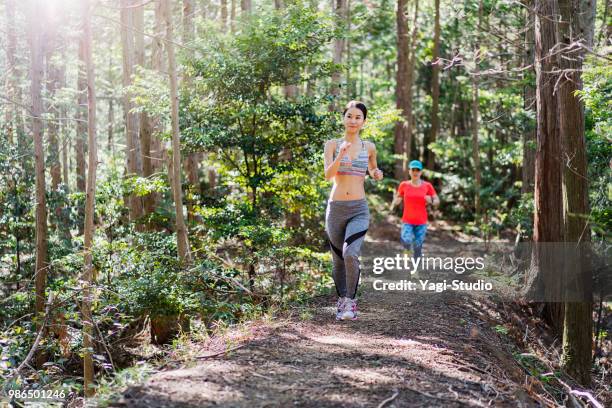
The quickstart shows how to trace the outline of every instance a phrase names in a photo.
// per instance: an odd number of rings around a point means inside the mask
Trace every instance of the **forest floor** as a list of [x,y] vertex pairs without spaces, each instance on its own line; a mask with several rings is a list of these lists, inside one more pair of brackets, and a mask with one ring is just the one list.
[[[113,403],[113,407],[289,407],[380,407],[541,406],[530,395],[525,373],[515,360],[502,335],[498,332],[485,298],[472,292],[375,291],[372,283],[374,279],[396,280],[410,278],[391,274],[377,275],[372,274],[372,257],[393,256],[402,250],[397,238],[399,233],[398,220],[390,216],[370,231],[363,248],[361,294],[359,298],[359,319],[352,321],[335,321],[335,296],[321,296],[312,299],[305,309],[274,320],[253,322],[245,329],[225,333],[234,345],[227,347],[228,341],[212,341],[200,350],[201,358],[184,364],[182,368],[163,371],[153,375],[143,384],[130,387]],[[426,252],[444,251],[445,243],[462,238],[444,222],[433,222],[427,236]],[[447,276],[435,275],[438,282]]]

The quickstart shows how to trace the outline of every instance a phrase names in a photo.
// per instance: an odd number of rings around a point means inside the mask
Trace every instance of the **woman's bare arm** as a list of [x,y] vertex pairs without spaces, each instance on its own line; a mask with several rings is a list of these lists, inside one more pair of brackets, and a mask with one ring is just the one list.
[[394,209],[396,205],[400,204],[402,201],[402,196],[396,192],[392,201],[391,206],[391,210],[393,210]]
[[340,166],[340,159],[342,155],[339,153],[335,160],[333,158],[333,154],[336,148],[336,144],[337,142],[333,140],[330,140],[326,142],[324,149],[324,172],[326,180],[330,180],[335,177],[338,170]]
[[369,150],[368,166],[368,170],[371,177],[375,180],[380,180],[383,178],[383,174],[381,170],[377,166],[377,154],[375,145],[372,143],[370,143],[371,147]]
[[425,197],[426,203],[431,205],[434,206],[438,206],[440,203],[439,197],[436,195],[432,196],[427,196]]

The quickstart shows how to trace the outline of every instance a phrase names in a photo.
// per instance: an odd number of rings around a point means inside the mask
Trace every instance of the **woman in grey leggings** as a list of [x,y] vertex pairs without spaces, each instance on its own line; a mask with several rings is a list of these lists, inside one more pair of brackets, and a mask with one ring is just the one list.
[[361,101],[350,101],[343,112],[344,138],[328,140],[324,148],[325,178],[334,181],[326,211],[326,230],[329,239],[333,261],[333,276],[338,296],[336,319],[341,320],[357,318],[357,304],[355,299],[360,275],[359,257],[369,222],[369,209],[365,198],[364,181],[367,171],[374,180],[382,180],[383,172],[377,168],[376,149],[373,143],[361,140],[359,133],[365,122],[367,115],[367,108]]

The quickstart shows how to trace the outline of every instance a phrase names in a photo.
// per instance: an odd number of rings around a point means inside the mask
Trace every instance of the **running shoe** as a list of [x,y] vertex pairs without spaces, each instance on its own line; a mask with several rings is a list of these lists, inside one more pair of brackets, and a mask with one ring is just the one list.
[[336,320],[341,320],[342,318],[343,313],[345,312],[346,300],[348,300],[348,298],[344,297],[340,297],[337,302]]
[[344,311],[341,316],[341,320],[355,320],[357,317],[357,303],[355,299],[351,299],[347,298],[344,307]]

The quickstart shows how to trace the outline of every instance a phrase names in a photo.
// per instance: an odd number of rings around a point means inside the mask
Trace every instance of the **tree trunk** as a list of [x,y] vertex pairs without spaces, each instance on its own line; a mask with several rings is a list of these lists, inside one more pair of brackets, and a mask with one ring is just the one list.
[[[152,120],[147,113],[143,112],[139,114],[139,138],[141,149],[142,173],[143,177],[149,177],[153,174],[151,148],[152,130],[153,132]],[[133,9],[134,17],[135,58],[136,65],[142,67],[146,67],[145,60],[144,37],[144,4]],[[150,214],[154,211],[155,203],[155,198],[153,193],[142,196],[144,215]]]
[[94,369],[92,356],[93,342],[93,323],[91,308],[93,294],[92,285],[94,278],[92,259],[93,259],[92,248],[94,234],[95,202],[97,155],[96,126],[96,99],[94,82],[94,69],[91,48],[92,39],[91,30],[91,13],[89,0],[83,0],[83,41],[86,66],[88,109],[87,121],[88,125],[88,164],[84,232],[84,261],[82,315],[83,325],[83,343],[84,353],[83,357],[84,377],[84,395],[89,398],[95,394],[94,377]]
[[[156,2],[155,15],[155,33],[157,38],[153,40],[152,45],[151,65],[153,70],[160,72],[164,72],[163,43],[162,39],[164,34],[164,21],[163,10],[161,2]],[[151,121],[152,133],[151,146],[150,151],[152,159],[151,165],[153,174],[165,167],[166,157],[165,147],[160,138],[161,126],[159,118],[155,117],[150,117]],[[152,203],[153,209],[159,199],[159,193],[152,193],[153,201]]]
[[177,76],[173,40],[172,9],[170,0],[162,0],[164,7],[164,13],[166,25],[166,44],[168,56],[168,68],[170,79],[170,94],[172,106],[172,113],[171,117],[172,127],[172,170],[173,178],[172,182],[174,202],[176,211],[176,225],[178,256],[182,263],[189,263],[191,260],[187,231],[184,219],[183,210],[180,164],[180,148],[178,92],[178,80]]
[[225,32],[226,31],[227,31],[228,10],[227,3],[228,0],[220,0],[220,13],[221,25]]
[[[45,35],[44,48],[46,71],[46,78],[45,85],[47,93],[47,110],[51,119],[46,121],[46,127],[48,136],[49,146],[48,164],[50,168],[51,180],[51,190],[56,192],[61,182],[61,168],[59,152],[59,143],[58,139],[59,129],[58,123],[59,119],[59,111],[55,100],[56,90],[60,87],[61,75],[60,68],[53,62],[53,55],[56,51],[59,43],[58,32],[57,28],[60,24],[58,11],[53,3],[44,3],[44,15],[47,22]],[[61,208],[51,208],[53,214],[57,214]]]
[[236,4],[238,0],[231,0],[230,15],[230,30],[233,34],[235,31],[236,23]]
[[[65,130],[65,122],[62,118],[66,116],[65,109],[60,106],[60,102],[55,100],[56,91],[65,85],[65,66],[51,63],[47,85],[51,102],[49,106],[49,111],[52,112],[52,119],[48,122],[50,150],[52,156],[56,158],[51,168],[51,173],[52,187],[53,191],[58,191],[60,184],[64,183],[63,190],[65,195],[68,191],[68,167],[66,146],[68,145],[65,140],[67,137]],[[70,244],[72,240],[70,228],[69,210],[67,201],[63,201],[63,203],[58,203],[53,209],[57,223],[57,228],[65,243]],[[62,161],[64,165],[64,179],[62,179]],[[49,67],[49,59],[47,63]]]
[[195,35],[195,31],[194,20],[195,9],[194,0],[183,0],[183,39],[185,42],[185,44],[189,44],[193,39]]
[[[70,177],[69,166],[69,161],[68,157],[69,153],[70,141],[68,127],[66,121],[63,121],[61,125],[62,145],[62,163],[63,171],[62,169],[63,178],[63,182],[66,187],[66,191],[70,191],[69,181]],[[64,107],[61,112],[62,117],[66,117],[67,111]],[[63,87],[67,86],[64,82]]]
[[[301,213],[299,209],[292,211],[287,211],[285,215],[285,226],[288,228],[298,228],[301,224]],[[287,85],[283,87],[283,93],[285,98],[289,101],[294,101],[298,94],[298,87],[295,85]],[[292,159],[293,153],[291,150],[286,148],[280,153],[280,158],[285,161],[289,161]],[[275,0],[274,4],[276,10],[282,10],[286,7],[282,0]]]
[[208,20],[213,14],[212,8],[213,9],[214,8],[209,0],[200,0],[199,2],[198,0],[199,7],[198,7],[200,15],[203,20]]
[[85,161],[87,122],[86,110],[87,102],[87,93],[86,74],[84,50],[84,45],[81,38],[79,44],[79,68],[77,81],[78,95],[77,126],[77,135],[75,148],[76,152],[77,191],[85,193],[86,177]]
[[479,2],[478,32],[476,35],[476,42],[474,48],[474,58],[475,70],[472,76],[472,157],[474,172],[474,192],[475,220],[479,221],[481,209],[480,191],[481,187],[481,174],[479,150],[479,78],[480,72],[479,67],[480,53],[481,53],[479,33],[481,32],[481,27],[483,11],[483,4],[481,0]]
[[439,128],[439,116],[438,118],[440,90],[439,81],[440,65],[438,61],[440,52],[440,0],[435,0],[434,3],[435,10],[434,27],[434,43],[432,59],[432,76],[431,93],[432,97],[431,124],[429,135],[424,145],[424,157],[426,161],[426,167],[431,170],[435,170],[435,154],[428,146],[436,141]]
[[48,23],[46,27],[44,52],[47,77],[45,83],[47,94],[47,109],[45,109],[49,114],[49,120],[46,120],[49,145],[48,157],[51,179],[51,190],[56,195],[56,199],[52,201],[51,216],[51,224],[61,235],[64,241],[70,243],[72,239],[69,228],[69,221],[66,216],[67,210],[58,199],[59,187],[62,182],[62,176],[60,154],[60,129],[61,115],[56,93],[61,86],[65,68],[62,60],[56,54],[62,41],[58,28],[62,26],[62,19],[57,4],[47,2],[44,6],[45,19]]
[[[127,173],[127,177],[142,176],[142,168],[141,152],[139,140],[139,119],[137,114],[132,111],[133,105],[130,99],[130,95],[126,93],[124,97],[124,112],[126,116]],[[125,88],[132,84],[132,78],[134,63],[134,45],[133,24],[134,20],[133,16],[134,12],[133,8],[134,0],[121,0],[121,34],[122,48],[123,70],[123,84]],[[129,212],[131,221],[135,221],[141,218],[143,214],[143,206],[142,199],[133,194],[128,197],[129,203]]]
[[[32,131],[34,144],[36,191],[36,207],[35,211],[36,225],[35,288],[35,307],[37,326],[37,330],[43,330],[42,326],[44,321],[46,279],[48,270],[48,256],[46,195],[45,176],[45,161],[43,141],[42,111],[43,107],[41,93],[41,89],[43,74],[43,49],[40,28],[37,17],[37,12],[40,6],[40,2],[36,0],[29,0],[28,4],[27,23],[30,47],[31,73],[31,101]],[[36,355],[36,365],[40,368],[45,361],[45,354],[39,349]]]
[[[187,196],[187,216],[189,222],[195,222],[196,218],[194,210],[194,203],[201,193],[199,179],[199,153],[193,152],[187,155],[185,163],[185,172],[187,176],[188,185]],[[183,0],[183,44],[189,44],[193,39],[195,34],[193,20],[193,0]],[[183,88],[188,89],[190,80],[185,73],[183,76]]]
[[472,155],[472,159],[474,174],[474,212],[475,220],[480,219],[481,207],[480,193],[481,187],[481,174],[479,150],[479,103],[478,76],[478,69],[472,79]]
[[[416,61],[416,52],[415,50],[418,32],[418,26],[419,0],[414,0],[414,12],[412,22],[412,30],[409,47],[410,52],[409,57],[407,81],[408,81],[408,93],[407,105],[408,130],[407,128],[408,138],[404,140],[404,149],[407,153],[405,156],[405,161],[403,164],[404,171],[407,171],[408,161],[411,151],[415,151],[416,149],[412,150],[411,146],[416,143],[416,139],[413,135],[413,129],[416,129],[416,121],[413,115],[413,97],[412,90],[414,82]],[[418,87],[417,89],[417,100],[418,98]]]
[[132,16],[133,30],[132,32],[134,44],[134,62],[136,66],[145,67],[144,29],[144,7],[140,1],[136,0],[132,0],[132,5],[137,7],[131,7]]
[[[402,112],[404,122],[396,123],[394,137],[394,151],[396,155],[400,155],[402,157],[395,160],[394,175],[396,179],[402,179],[407,177],[407,166],[411,153],[413,142],[412,137],[413,121],[412,102],[413,104],[412,89],[416,59],[416,55],[414,48],[418,31],[417,21],[419,8],[419,0],[414,0],[414,13],[412,21],[412,32],[409,37],[407,23],[407,4],[406,0],[398,0],[397,18],[398,48],[398,62],[396,74],[396,106]],[[399,11],[404,9],[404,13]]]
[[[575,243],[590,242],[590,228],[586,221],[589,215],[587,160],[585,133],[584,106],[575,93],[582,88],[581,70],[585,52],[581,49],[571,52],[565,50],[559,59],[559,68],[567,71],[561,79],[557,93],[559,104],[558,111],[563,157],[564,228],[565,240],[569,242],[572,248],[576,248]],[[578,245],[578,251],[571,250],[566,252],[564,277],[576,283],[570,287],[576,291],[576,296],[564,305],[565,312],[561,362],[561,366],[581,384],[589,388],[591,384],[592,340],[592,277],[590,268],[587,266],[588,258],[584,256],[583,245]],[[595,2],[584,0],[577,2],[570,0],[559,0],[559,9],[561,17],[558,21],[559,40],[563,49],[567,50],[574,42],[579,41],[588,47],[592,47],[595,12]]]
[[114,150],[113,146],[114,144],[113,138],[114,128],[114,100],[111,96],[108,101],[108,113],[107,136],[107,150],[112,153]]
[[250,0],[241,0],[241,9],[242,13],[246,15],[250,15],[252,12],[252,1]]
[[[331,77],[331,87],[330,94],[334,97],[329,107],[329,111],[335,111],[337,108],[337,99],[341,93],[341,76],[342,74],[340,70],[334,70]],[[335,20],[337,26],[342,26],[346,18],[347,10],[347,0],[332,0],[333,10]],[[334,38],[333,45],[333,60],[334,64],[342,64],[343,54],[345,47],[346,38]]]
[[406,158],[410,153],[403,150],[408,139],[407,145],[410,146],[408,129],[409,125],[407,117],[407,102],[410,92],[406,79],[408,70],[409,56],[409,43],[407,19],[406,15],[407,11],[407,0],[398,0],[396,13],[397,27],[397,60],[396,83],[396,107],[401,113],[403,120],[397,123],[394,130],[394,152],[396,156],[394,170],[394,177],[399,180],[404,179],[406,175],[404,165]]
[[[62,171],[63,181],[66,191],[70,192],[69,181],[69,169],[68,158],[70,142],[69,141],[69,132],[68,127],[69,123],[67,119],[68,115],[68,108],[63,104],[60,108],[59,113],[60,117],[62,118],[59,123],[60,128],[61,146],[61,153],[62,157],[61,161],[62,165]],[[61,70],[60,85],[61,88],[66,88],[67,85],[66,80],[66,72],[65,67]],[[62,60],[65,60],[66,56],[64,52],[62,52]]]
[[[527,293],[533,300],[547,300],[545,318],[559,332],[563,319],[563,304],[558,302],[558,291],[559,287],[558,272],[563,269],[559,259],[550,249],[550,243],[561,242],[563,238],[563,204],[562,185],[561,140],[558,118],[558,103],[553,90],[558,76],[552,72],[556,70],[556,57],[550,53],[557,44],[555,20],[556,2],[544,0],[535,0],[535,58],[537,118],[537,145],[535,167],[534,206],[534,243],[530,268],[526,276]],[[557,299],[556,303],[549,302]]]
[[[351,47],[348,46],[349,42],[345,40],[346,66],[346,85],[345,89],[346,95],[346,100],[350,100],[353,99],[354,91],[353,93],[351,82],[351,57],[352,59],[351,51]],[[347,32],[350,33],[351,31],[351,0],[346,0],[346,22]]]
[[6,12],[6,33],[7,37],[6,54],[7,58],[6,65],[7,85],[6,90],[6,94],[9,100],[17,102],[10,107],[6,108],[5,116],[7,131],[7,140],[10,144],[14,143],[13,137],[16,132],[18,141],[24,131],[22,123],[23,119],[21,113],[21,109],[18,104],[21,102],[21,92],[19,86],[20,74],[16,59],[17,39],[13,25],[15,21],[15,0],[6,0],[5,4]]

